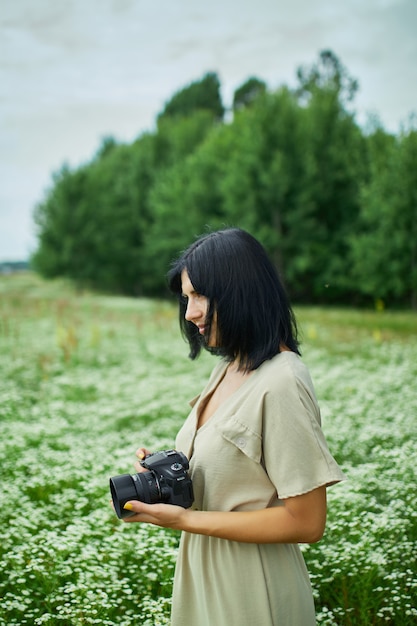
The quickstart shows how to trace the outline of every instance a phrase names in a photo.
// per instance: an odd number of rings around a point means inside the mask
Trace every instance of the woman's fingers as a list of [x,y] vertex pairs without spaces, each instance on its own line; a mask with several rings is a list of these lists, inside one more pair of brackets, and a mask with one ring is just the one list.
[[147,471],[149,470],[147,470],[141,466],[140,461],[141,461],[147,456],[151,454],[151,453],[148,449],[141,447],[137,449],[135,453],[139,460],[134,463],[135,468],[138,473]]

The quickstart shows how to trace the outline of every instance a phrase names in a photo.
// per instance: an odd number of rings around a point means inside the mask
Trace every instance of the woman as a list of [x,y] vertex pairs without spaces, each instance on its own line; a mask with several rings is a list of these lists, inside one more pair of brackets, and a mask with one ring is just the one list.
[[[192,509],[163,504],[148,505],[137,501],[128,502],[126,508],[136,513],[125,522],[145,522],[183,531],[174,581],[172,626],[234,626],[309,626],[315,624],[314,602],[308,575],[298,544],[317,542],[323,535],[326,517],[326,487],[343,479],[343,475],[329,451],[320,426],[320,414],[309,373],[300,358],[295,321],[288,299],[277,275],[262,246],[251,235],[239,229],[225,229],[202,237],[192,244],[174,264],[169,274],[170,288],[179,297],[181,330],[190,344],[190,358],[195,359],[203,347],[221,356],[203,392],[192,403],[192,410],[177,436],[176,447],[189,458],[195,498]],[[139,459],[150,452],[141,447],[137,452]]]

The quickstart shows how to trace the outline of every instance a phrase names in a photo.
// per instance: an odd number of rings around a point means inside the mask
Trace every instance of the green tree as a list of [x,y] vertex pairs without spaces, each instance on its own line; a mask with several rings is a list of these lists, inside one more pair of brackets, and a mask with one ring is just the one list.
[[74,270],[74,265],[77,261],[74,247],[76,243],[76,237],[81,225],[76,210],[85,193],[86,174],[85,167],[73,172],[66,164],[61,169],[52,176],[53,185],[48,191],[44,200],[35,207],[34,216],[38,237],[38,248],[32,259],[32,264],[34,268],[46,277],[50,278],[58,276],[71,276]]
[[188,116],[198,110],[203,110],[210,111],[215,120],[223,120],[224,111],[220,91],[220,80],[215,72],[208,73],[200,80],[192,82],[187,86],[176,92],[166,104],[163,110],[158,117],[159,120],[168,117],[183,117]]
[[416,305],[416,130],[411,127],[398,138],[388,135],[375,120],[365,133],[359,128],[350,107],[358,86],[336,56],[329,50],[321,52],[316,63],[298,69],[298,88],[292,91],[285,87],[271,94],[264,83],[253,76],[236,90],[233,101],[233,119],[227,124],[221,124],[224,111],[217,74],[212,73],[176,92],[157,119],[156,131],[144,134],[130,145],[120,145],[111,137],[105,137],[90,163],[72,170],[66,166],[53,176],[52,187],[34,211],[40,245],[33,258],[34,266],[46,276],[67,276],[92,287],[131,294],[158,295],[165,292],[165,274],[172,258],[196,236],[205,231],[231,225],[246,228],[263,242],[286,282],[292,297],[299,301],[358,302],[373,296]]
[[158,120],[157,132],[155,136],[155,143],[158,154],[158,159],[155,165],[161,170],[174,165],[195,151],[198,146],[205,138],[211,130],[216,124],[210,111],[202,109],[191,112],[189,115],[182,117],[163,117]]
[[110,136],[105,136],[102,140],[101,144],[98,150],[97,151],[95,158],[98,159],[102,158],[108,155],[113,149],[117,147],[118,144],[114,137]]
[[251,77],[237,89],[235,90],[233,100],[233,110],[237,110],[251,105],[258,97],[266,92],[266,83],[263,81],[255,77]]
[[309,285],[302,295],[309,300],[315,298],[326,302],[339,300],[343,297],[355,298],[356,289],[351,277],[348,255],[350,232],[357,232],[360,206],[360,188],[367,175],[367,164],[364,137],[352,114],[346,108],[346,103],[353,99],[358,84],[348,76],[347,72],[335,55],[327,51],[320,55],[319,63],[314,65],[310,71],[304,70],[298,73],[301,83],[297,93],[304,112],[303,119],[304,128],[302,134],[309,175],[305,182],[310,210],[310,223],[314,227],[306,244],[309,260],[305,265],[304,285]]
[[172,260],[198,235],[210,229],[220,228],[226,225],[219,186],[223,169],[223,165],[227,158],[218,141],[224,133],[225,127],[220,127],[214,132],[210,133],[194,152],[168,169],[161,173],[152,190],[150,197],[153,221],[149,229],[147,241],[144,247],[144,254],[148,267],[152,268],[152,272],[148,276],[147,292],[152,294],[165,292],[165,275]]
[[318,91],[336,94],[340,104],[345,107],[347,103],[352,102],[358,90],[359,86],[358,81],[349,75],[347,70],[336,55],[332,51],[327,49],[320,52],[318,61],[310,66],[300,66],[297,70],[297,76],[299,84],[297,88],[296,93],[301,102],[307,103],[313,95]]
[[372,160],[371,178],[362,190],[360,234],[351,238],[353,273],[361,292],[372,298],[394,303],[410,304],[412,308],[417,309],[417,171],[415,165],[417,161],[417,130],[411,129],[396,139],[380,130],[368,138]]
[[149,187],[153,183],[152,137],[145,136],[133,146],[114,146],[107,152],[100,151],[99,156],[90,163],[71,172],[66,166],[53,178],[54,184],[44,201],[36,207],[35,218],[38,227],[39,247],[33,258],[34,267],[46,276],[66,276],[78,282],[102,289],[132,293],[140,291],[140,248],[143,235],[149,221],[147,209],[147,195]]
[[306,164],[300,124],[301,120],[300,109],[295,98],[288,89],[284,88],[273,94],[264,94],[258,97],[251,108],[243,110],[236,114],[231,130],[229,142],[232,147],[220,182],[226,216],[233,223],[247,229],[260,239],[293,289],[296,278],[296,258],[302,248],[297,245],[304,227],[308,229],[308,204],[305,197]]
[[131,145],[117,145],[112,139],[105,139],[90,164],[72,171],[65,167],[54,179],[54,185],[45,201],[38,206],[36,213],[39,235],[39,247],[33,259],[34,266],[45,275],[65,275],[81,283],[102,289],[132,294],[142,294],[149,284],[155,281],[155,269],[149,267],[147,251],[150,228],[156,218],[149,204],[149,194],[161,173],[182,161],[202,141],[213,125],[213,117],[208,111],[200,110],[185,118],[172,119],[168,118],[159,121],[157,133],[143,135]]

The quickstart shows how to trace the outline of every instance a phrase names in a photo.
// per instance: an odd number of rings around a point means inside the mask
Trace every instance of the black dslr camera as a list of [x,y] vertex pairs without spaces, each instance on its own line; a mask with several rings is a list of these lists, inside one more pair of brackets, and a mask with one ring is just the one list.
[[173,450],[167,450],[154,453],[147,456],[139,463],[149,471],[132,475],[126,474],[110,478],[110,488],[114,506],[117,516],[121,519],[134,515],[134,512],[123,509],[125,503],[131,500],[137,500],[148,504],[165,503],[178,505],[188,509],[192,504],[194,499],[192,482],[187,472],[189,465],[187,457],[183,453]]

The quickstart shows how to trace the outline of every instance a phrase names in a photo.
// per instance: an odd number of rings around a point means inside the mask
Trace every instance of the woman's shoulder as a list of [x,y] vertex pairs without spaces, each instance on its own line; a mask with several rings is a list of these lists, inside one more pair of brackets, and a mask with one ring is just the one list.
[[273,357],[262,364],[260,368],[261,372],[266,379],[271,378],[275,380],[277,376],[284,377],[302,377],[310,378],[309,372],[307,367],[299,355],[294,352],[287,350],[280,352]]
[[280,403],[291,402],[300,402],[304,405],[309,406],[313,403],[315,413],[319,413],[316,394],[313,382],[310,375],[309,369],[299,355],[294,352],[286,351],[279,353],[269,361],[265,362],[264,375],[262,383],[265,394],[274,399]]
[[307,391],[310,395],[315,396],[314,387],[310,373],[308,368],[299,355],[291,351],[282,351],[269,360],[264,362],[261,367],[260,376],[266,392],[267,391],[279,392],[284,391],[288,392],[292,389],[298,393]]

